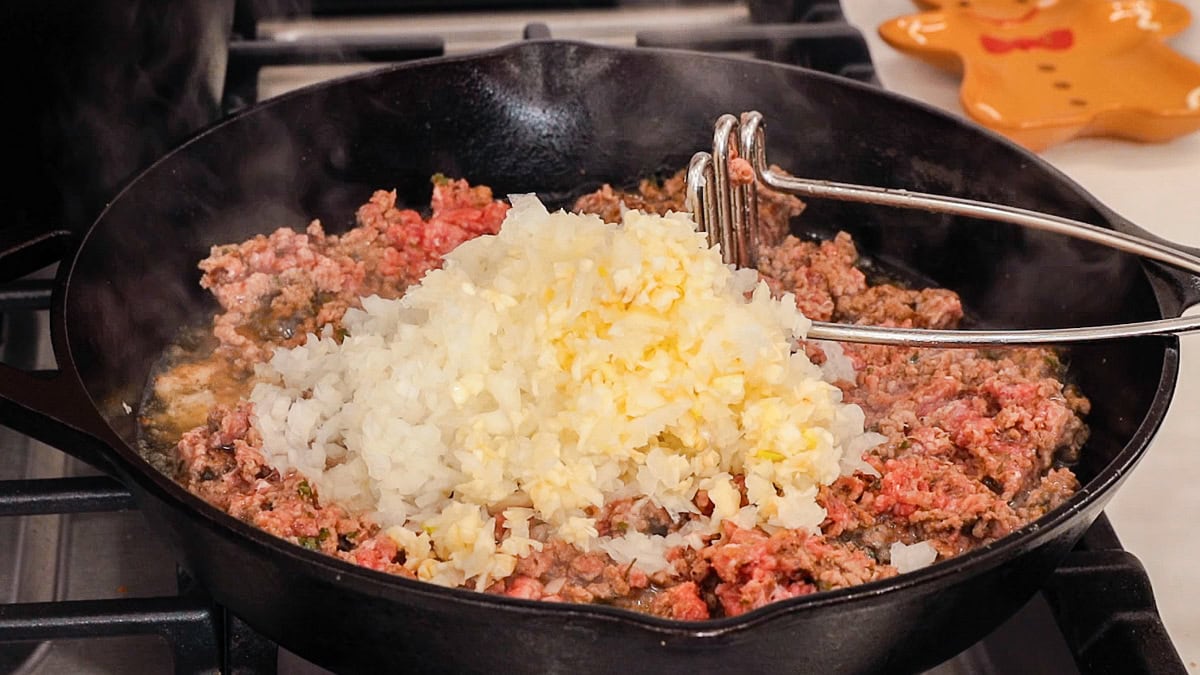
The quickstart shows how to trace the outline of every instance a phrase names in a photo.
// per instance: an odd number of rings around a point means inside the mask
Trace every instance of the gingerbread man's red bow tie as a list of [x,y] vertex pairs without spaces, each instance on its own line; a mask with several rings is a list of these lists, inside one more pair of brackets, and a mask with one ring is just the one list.
[[1017,49],[1026,51],[1037,48],[1052,50],[1067,50],[1074,44],[1074,35],[1070,29],[1059,29],[1050,31],[1033,38],[1023,38],[1019,37],[1011,40],[985,35],[980,36],[981,44],[987,52],[995,54],[1003,54]]

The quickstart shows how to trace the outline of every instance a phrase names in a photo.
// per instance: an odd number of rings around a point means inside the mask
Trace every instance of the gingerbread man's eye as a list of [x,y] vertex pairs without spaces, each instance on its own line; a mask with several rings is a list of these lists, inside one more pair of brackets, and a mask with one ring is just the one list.
[[960,0],[960,2],[958,2],[958,6],[963,8],[970,7],[971,3],[967,0]]

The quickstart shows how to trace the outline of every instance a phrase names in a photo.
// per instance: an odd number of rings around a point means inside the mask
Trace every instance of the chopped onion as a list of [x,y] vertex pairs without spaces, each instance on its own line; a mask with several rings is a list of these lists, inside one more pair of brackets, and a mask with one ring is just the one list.
[[864,453],[887,441],[887,436],[874,432],[867,432],[849,441],[840,460],[841,475],[853,475],[856,471],[876,477],[882,476],[872,465],[863,460]]
[[845,354],[841,344],[837,342],[817,339],[816,344],[822,349],[826,358],[825,362],[820,366],[825,380],[831,383],[835,383],[839,381],[856,382],[857,374],[852,362]]
[[937,557],[937,553],[933,546],[927,541],[921,541],[911,545],[906,545],[900,542],[893,543],[890,548],[891,564],[897,568],[898,572],[902,574],[925,567],[933,563]]

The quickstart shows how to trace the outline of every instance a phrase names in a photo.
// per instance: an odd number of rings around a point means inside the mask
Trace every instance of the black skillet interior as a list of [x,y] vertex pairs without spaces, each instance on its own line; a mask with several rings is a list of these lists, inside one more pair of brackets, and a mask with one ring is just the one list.
[[[720,113],[757,109],[766,116],[769,160],[799,175],[965,196],[1028,207],[1100,224],[1115,222],[1094,200],[1031,155],[936,111],[851,83],[794,69],[674,52],[614,49],[546,40],[521,44],[491,54],[396,69],[302,91],[267,103],[203,134],[144,174],[114,201],[83,243],[66,284],[65,312],[69,361],[117,434],[133,445],[136,427],[120,403],[137,401],[153,362],[180,327],[211,311],[211,301],[199,287],[196,264],[215,243],[233,242],[283,226],[299,228],[316,216],[333,232],[351,226],[354,211],[376,188],[394,188],[408,204],[427,203],[430,175],[439,172],[493,186],[497,194],[536,191],[553,204],[603,182],[633,184],[639,177],[669,174],[711,143],[712,123]],[[1160,300],[1137,259],[1089,244],[985,222],[828,202],[813,202],[795,226],[807,233],[851,232],[864,252],[897,269],[912,271],[958,292],[987,326],[1054,327],[1152,319],[1176,301],[1165,292]],[[1092,436],[1078,471],[1085,482],[1109,466],[1131,442],[1161,394],[1169,397],[1173,375],[1164,368],[1168,340],[1144,339],[1077,348],[1071,355],[1075,379],[1093,400]]]

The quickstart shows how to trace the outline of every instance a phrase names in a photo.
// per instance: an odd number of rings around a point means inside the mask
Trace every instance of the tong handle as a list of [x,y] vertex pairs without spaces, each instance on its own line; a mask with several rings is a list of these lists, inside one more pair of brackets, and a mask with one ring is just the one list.
[[[737,218],[730,219],[731,208],[720,208],[737,197],[751,211],[757,212],[756,193],[730,184],[727,153],[720,150],[728,137],[738,138],[736,147],[753,168],[757,181],[775,190],[803,197],[862,203],[1002,222],[1088,241],[1153,260],[1200,275],[1200,256],[1156,241],[1070,219],[1021,208],[949,196],[903,190],[799,178],[771,168],[765,155],[765,133],[760,112],[747,112],[739,119],[726,114],[717,122],[713,154],[697,153],[688,174],[688,206],[696,216],[698,225],[710,233],[718,232],[717,243],[727,244],[745,239]],[[999,330],[940,330],[882,327],[814,322],[807,337],[847,342],[926,347],[972,347],[1065,344],[1154,335],[1167,336],[1200,331],[1200,317],[1182,317],[1106,326],[1057,329]],[[757,247],[756,232],[750,232],[751,249]],[[744,264],[724,253],[726,262]]]
[[1059,345],[1146,336],[1166,336],[1200,332],[1200,315],[1094,327],[1081,327],[1058,329],[989,330],[947,330],[882,327],[821,322],[813,322],[807,333],[807,338],[847,342],[916,347],[964,348],[1015,346]]

